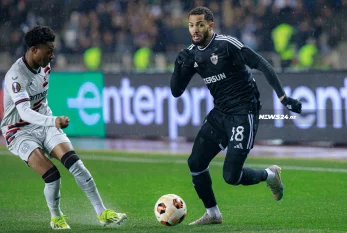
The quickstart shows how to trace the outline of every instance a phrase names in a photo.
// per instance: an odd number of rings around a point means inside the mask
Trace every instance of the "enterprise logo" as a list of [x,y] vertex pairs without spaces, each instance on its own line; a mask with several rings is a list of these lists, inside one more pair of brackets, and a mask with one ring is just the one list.
[[[91,114],[86,112],[86,109],[98,109],[102,107],[102,96],[101,96],[97,87],[94,83],[88,82],[86,82],[79,88],[78,93],[76,98],[70,98],[67,100],[69,109],[70,108],[74,108],[78,109],[79,115],[84,123],[88,125],[94,125],[100,120],[101,116],[99,113],[91,113]],[[92,99],[85,96],[87,93],[91,93],[93,95]]]

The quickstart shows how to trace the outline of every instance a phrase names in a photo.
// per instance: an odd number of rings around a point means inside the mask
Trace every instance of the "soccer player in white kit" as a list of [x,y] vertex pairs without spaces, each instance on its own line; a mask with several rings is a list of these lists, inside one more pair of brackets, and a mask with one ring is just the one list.
[[[85,193],[96,211],[98,220],[101,225],[120,224],[127,218],[126,214],[113,211],[105,208],[94,181],[90,173],[79,158],[76,153],[70,141],[62,129],[67,127],[69,123],[69,118],[65,116],[54,117],[47,101],[47,92],[49,87],[50,63],[54,59],[55,39],[54,33],[48,26],[35,26],[25,34],[25,39],[27,46],[27,50],[24,56],[20,58],[14,63],[5,76],[4,105],[4,117],[1,123],[1,127],[2,133],[6,140],[9,151],[18,156],[23,160],[41,176],[45,182],[44,193],[51,215],[51,220],[50,224],[53,229],[70,229],[65,217],[60,209],[60,174],[56,166],[51,162],[49,158],[56,158],[64,165],[75,178],[76,182]],[[48,158],[44,155],[49,154]]]

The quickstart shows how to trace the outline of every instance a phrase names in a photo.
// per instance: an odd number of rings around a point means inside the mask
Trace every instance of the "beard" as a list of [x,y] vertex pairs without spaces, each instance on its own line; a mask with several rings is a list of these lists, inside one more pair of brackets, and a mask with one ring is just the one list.
[[198,41],[194,41],[192,38],[192,43],[197,46],[202,46],[206,44],[208,37],[208,29],[202,36],[202,38]]

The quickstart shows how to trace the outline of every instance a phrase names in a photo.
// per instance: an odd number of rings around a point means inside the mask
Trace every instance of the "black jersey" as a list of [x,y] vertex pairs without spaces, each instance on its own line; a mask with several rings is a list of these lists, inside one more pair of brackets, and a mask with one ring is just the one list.
[[259,99],[259,93],[251,74],[248,70],[246,66],[241,53],[241,48],[245,45],[233,37],[214,34],[210,42],[205,48],[201,49],[197,46],[192,45],[188,48],[194,58],[195,62],[193,67],[202,78],[204,82],[207,86],[211,94],[214,98],[215,107],[223,112],[232,113],[250,113],[259,111],[260,102]]
[[216,108],[225,113],[242,114],[254,113],[260,111],[260,95],[255,82],[246,66],[260,70],[263,72],[269,83],[274,89],[279,97],[284,95],[284,91],[271,65],[263,58],[234,37],[221,35],[213,34],[212,38],[207,46],[200,48],[192,44],[185,50],[189,55],[190,61],[188,65],[184,64],[180,65],[176,58],[175,69],[171,81],[171,89],[174,96],[177,97],[181,95],[195,73],[199,74],[210,91],[214,99],[214,104]]

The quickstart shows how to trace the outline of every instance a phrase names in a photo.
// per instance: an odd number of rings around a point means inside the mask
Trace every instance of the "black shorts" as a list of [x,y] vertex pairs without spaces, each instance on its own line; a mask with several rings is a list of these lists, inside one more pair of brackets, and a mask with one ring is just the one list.
[[222,149],[228,147],[228,150],[248,150],[252,149],[254,144],[254,140],[256,135],[259,123],[259,114],[235,115],[226,114],[214,108],[207,116],[205,120],[212,125],[212,127],[217,131],[212,135],[206,132],[206,135],[209,135],[210,138],[218,144],[219,144]]

